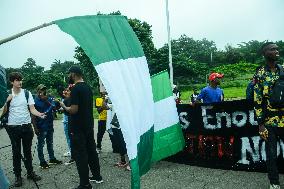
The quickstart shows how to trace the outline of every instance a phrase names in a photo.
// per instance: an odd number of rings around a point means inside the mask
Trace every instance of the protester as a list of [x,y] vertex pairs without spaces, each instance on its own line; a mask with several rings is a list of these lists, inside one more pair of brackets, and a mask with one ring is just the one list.
[[195,103],[199,94],[196,88],[193,88],[193,92],[190,97],[190,102],[191,104]]
[[181,94],[179,90],[176,85],[173,85],[173,92],[172,90],[173,94],[176,104],[180,104],[181,102]]
[[[42,119],[35,117],[32,118],[35,132],[37,136],[38,141],[37,146],[38,156],[40,163],[40,168],[45,169],[49,168],[49,165],[54,165],[63,163],[62,162],[62,161],[57,160],[54,155],[53,142],[53,133],[54,135],[53,120],[54,122],[53,111],[56,109],[55,104],[54,99],[53,99],[47,95],[47,87],[42,84],[40,84],[37,88],[37,95],[35,98],[35,107],[37,111],[44,112],[46,116],[46,119]],[[46,161],[44,157],[43,150],[45,143],[46,142],[48,154],[49,154],[49,164]]]
[[[13,162],[13,169],[15,176],[15,181],[14,186],[19,187],[23,185],[21,174],[21,158],[23,159],[25,166],[27,170],[27,178],[36,181],[41,180],[41,177],[35,174],[33,170],[31,149],[33,136],[34,136],[33,131],[31,124],[31,118],[30,113],[44,120],[45,114],[37,111],[34,106],[34,100],[31,93],[29,91],[22,89],[22,75],[17,72],[12,72],[9,76],[9,80],[12,85],[11,93],[8,97],[4,106],[3,115],[8,111],[8,122],[6,128],[8,134],[11,141],[12,146]],[[22,157],[21,150],[23,146],[24,158]],[[22,142],[22,147],[20,146]]]
[[248,84],[248,85],[246,89],[246,99],[252,101],[253,101],[254,97],[254,89],[255,81],[255,77],[253,77]]
[[100,153],[102,145],[101,145],[104,133],[105,133],[106,129],[107,113],[108,108],[109,110],[108,101],[107,92],[101,92],[101,97],[97,98],[96,99],[96,107],[99,114],[98,125],[97,142],[97,152]]
[[198,96],[196,101],[201,102],[199,101],[203,100],[203,103],[212,103],[224,101],[224,94],[222,89],[217,86],[219,86],[221,82],[220,79],[223,78],[224,75],[223,74],[215,73],[211,73],[209,77],[209,86],[203,88]]
[[[93,103],[93,96],[92,91],[89,85],[84,82],[83,78],[83,74],[79,66],[72,66],[69,70],[69,83],[73,83],[75,84],[71,91],[71,106],[67,107],[64,103],[60,102],[60,104],[67,112],[71,114],[71,125],[72,138],[71,136],[72,143],[72,147],[77,168],[80,179],[80,184],[76,189],[92,189],[92,186],[89,181],[94,181],[97,183],[101,183],[103,182],[102,178],[100,174],[100,167],[99,162],[98,155],[96,151],[96,144],[94,138],[94,134]],[[89,167],[92,173],[92,177],[89,178]]]
[[[70,130],[70,120],[71,122],[70,114],[66,111],[64,109],[63,120],[64,131],[67,143],[69,149],[70,150],[63,155],[66,156],[71,156],[71,158],[67,163],[66,161],[65,165],[69,165],[75,162],[73,153],[72,148],[71,135],[72,134]],[[73,86],[73,84],[70,84],[63,92],[64,99],[63,102],[66,105],[64,106],[70,107],[71,105],[71,97],[70,99],[71,90]]]
[[120,167],[126,168],[126,170],[131,170],[129,163],[126,160],[127,153],[126,144],[124,140],[124,139],[117,116],[115,113],[111,122],[113,135],[114,135],[114,141],[117,143],[118,147],[118,151],[120,155],[120,161],[115,164],[115,166]]
[[284,117],[282,116],[284,112],[284,107],[280,108],[275,108],[271,106],[270,101],[272,90],[275,83],[279,78],[280,72],[280,68],[276,61],[278,60],[279,55],[278,46],[272,42],[264,43],[261,49],[263,55],[265,59],[265,65],[258,69],[256,73],[256,82],[254,88],[254,96],[255,110],[259,127],[259,131],[260,137],[266,141],[265,147],[266,153],[266,160],[269,182],[270,180],[270,189],[280,189],[279,176],[277,164],[277,137],[280,131],[280,127],[284,127]]

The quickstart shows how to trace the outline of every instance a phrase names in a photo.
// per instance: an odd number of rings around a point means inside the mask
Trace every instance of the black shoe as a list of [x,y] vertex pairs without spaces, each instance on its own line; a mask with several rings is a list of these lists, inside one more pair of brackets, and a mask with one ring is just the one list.
[[47,169],[51,167],[46,163],[48,162],[43,162],[41,163],[40,164],[40,168],[45,169]]
[[93,188],[91,184],[87,184],[89,185],[80,185],[77,187],[73,189],[93,189]]
[[50,159],[49,162],[50,165],[55,165],[62,164],[62,161],[60,161],[56,159]]
[[21,176],[17,177],[16,176],[14,186],[17,187],[21,187],[23,185],[22,178]]
[[32,173],[27,175],[27,179],[35,181],[37,181],[41,180],[41,177],[37,175],[33,172]]
[[101,176],[99,178],[95,178],[94,176],[90,177],[89,176],[89,180],[92,182],[96,182],[95,183],[99,184],[103,183],[103,180]]

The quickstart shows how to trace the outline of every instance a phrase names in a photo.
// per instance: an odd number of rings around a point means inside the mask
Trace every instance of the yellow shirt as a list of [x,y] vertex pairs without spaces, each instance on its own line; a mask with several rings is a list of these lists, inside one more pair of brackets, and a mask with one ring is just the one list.
[[[103,110],[100,114],[99,112],[99,120],[106,120],[107,118],[107,110]],[[103,99],[101,98],[96,98],[96,107],[101,107],[103,104]]]

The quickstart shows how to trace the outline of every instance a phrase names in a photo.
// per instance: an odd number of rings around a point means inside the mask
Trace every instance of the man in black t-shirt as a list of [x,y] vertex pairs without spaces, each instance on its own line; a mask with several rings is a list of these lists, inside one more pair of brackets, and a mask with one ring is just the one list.
[[[93,95],[91,89],[89,85],[83,81],[81,69],[77,66],[72,66],[69,70],[69,83],[73,83],[75,84],[71,91],[71,106],[67,107],[62,103],[60,103],[65,110],[71,114],[71,118],[70,127],[72,134],[71,138],[73,147],[74,156],[78,172],[80,179],[80,184],[76,189],[92,189],[92,186],[89,181],[94,181],[97,183],[101,183],[103,182],[102,178],[100,174],[100,168],[98,156],[96,150],[96,145],[94,137],[94,130],[93,107]],[[89,178],[89,167],[91,171],[93,176]]]

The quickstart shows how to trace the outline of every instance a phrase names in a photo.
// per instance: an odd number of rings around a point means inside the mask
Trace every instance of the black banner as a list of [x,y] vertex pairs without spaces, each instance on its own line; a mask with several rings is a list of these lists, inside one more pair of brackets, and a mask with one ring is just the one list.
[[[194,106],[187,104],[181,104],[177,105],[180,120],[184,133],[186,144],[184,151],[167,159],[171,161],[188,164],[227,169],[241,169],[259,171],[266,171],[265,162],[266,158],[265,147],[265,141],[258,136],[258,125],[255,116],[252,102],[245,100],[237,100],[235,101],[228,101],[220,103],[208,104],[197,104]],[[277,151],[280,171],[284,173],[284,142],[283,137],[284,129],[280,128],[281,132],[279,138]]]

